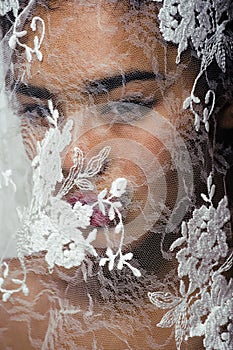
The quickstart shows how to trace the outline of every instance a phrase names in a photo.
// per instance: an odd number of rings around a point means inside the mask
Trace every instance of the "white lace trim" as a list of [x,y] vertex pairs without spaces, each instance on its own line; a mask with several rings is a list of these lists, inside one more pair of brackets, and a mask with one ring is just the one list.
[[[228,282],[222,273],[230,269],[233,263],[233,254],[229,255],[229,250],[226,241],[226,235],[223,229],[225,224],[230,220],[230,213],[227,207],[227,198],[225,197],[221,200],[216,209],[213,205],[212,201],[215,191],[215,186],[212,182],[211,174],[208,179],[208,196],[201,194],[202,197],[206,204],[202,205],[199,209],[194,209],[193,216],[188,222],[182,222],[182,237],[177,239],[171,246],[170,251],[182,246],[176,254],[176,258],[178,262],[178,276],[180,280],[180,288],[176,295],[172,293],[154,292],[148,294],[150,301],[159,308],[166,309],[170,309],[163,317],[157,326],[162,327],[175,327],[175,336],[177,348],[179,350],[183,341],[195,336],[204,336],[203,343],[206,349],[210,350],[215,349],[223,350],[231,348],[232,340],[233,290],[232,279]],[[226,261],[221,265],[222,259],[227,257]]]

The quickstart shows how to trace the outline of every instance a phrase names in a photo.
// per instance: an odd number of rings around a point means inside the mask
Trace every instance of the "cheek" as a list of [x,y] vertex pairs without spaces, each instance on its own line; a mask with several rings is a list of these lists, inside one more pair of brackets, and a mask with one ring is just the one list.
[[[63,173],[66,178],[73,164],[72,160],[74,147],[80,148],[83,152],[85,159],[85,165],[105,147],[110,146],[111,150],[107,159],[107,164],[105,169],[101,170],[101,174],[93,177],[91,181],[96,187],[95,191],[99,192],[106,188],[109,190],[113,181],[120,177],[126,178],[128,182],[128,190],[124,199],[122,199],[126,238],[125,244],[127,245],[142,238],[149,230],[148,223],[152,225],[159,219],[162,210],[165,208],[168,197],[167,178],[167,173],[172,162],[169,148],[166,146],[166,135],[171,139],[172,130],[168,130],[167,134],[162,135],[167,129],[163,123],[168,123],[165,118],[153,114],[152,118],[147,118],[133,125],[120,124],[104,125],[96,125],[93,121],[89,123],[85,123],[81,120],[81,126],[86,125],[82,129],[74,127],[72,131],[72,143],[66,148],[66,154],[62,154],[63,166]],[[28,150],[34,155],[36,151],[35,145],[36,141],[41,141],[45,135],[46,127],[34,123],[30,123],[28,119],[23,119],[22,128],[25,129],[24,136],[24,142]],[[101,233],[96,243],[96,247],[102,248],[106,245],[104,232]],[[110,233],[113,244],[117,246],[118,242],[115,237],[114,232]]]
[[108,157],[106,166],[99,175],[95,176],[92,180],[96,187],[96,191],[99,192],[106,188],[110,189],[112,182],[118,178],[125,177],[128,182],[128,199],[130,202],[127,211],[127,220],[133,221],[144,209],[147,204],[147,210],[151,216],[154,209],[152,206],[148,209],[147,201],[156,202],[163,201],[166,194],[166,183],[165,174],[167,165],[170,161],[169,153],[161,142],[156,137],[145,130],[142,127],[122,124],[118,124],[110,126],[100,126],[87,131],[78,137],[76,143],[74,140],[69,149],[63,165],[63,171],[68,172],[72,165],[72,153],[74,147],[78,147],[83,151],[86,158],[86,164],[91,158],[95,156],[106,146],[110,146],[111,150]]
[[148,177],[150,172],[156,171],[156,164],[160,163],[161,165],[169,160],[169,155],[161,141],[154,135],[143,129],[143,127],[123,124],[114,124],[112,125],[104,125],[91,128],[88,130],[73,137],[72,143],[69,147],[63,166],[67,171],[72,165],[72,154],[74,147],[80,148],[83,152],[87,160],[91,158],[100,152],[100,150],[107,146],[112,147],[108,159],[106,172],[104,173],[109,174],[109,180],[113,180],[117,177],[126,177],[137,186],[142,186],[145,181],[145,176]]

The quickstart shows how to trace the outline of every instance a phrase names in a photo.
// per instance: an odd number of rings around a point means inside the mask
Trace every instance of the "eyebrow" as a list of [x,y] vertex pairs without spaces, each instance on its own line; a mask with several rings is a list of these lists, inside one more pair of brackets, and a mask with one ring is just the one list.
[[120,75],[117,75],[97,80],[92,81],[87,84],[85,88],[85,92],[96,95],[107,93],[119,87],[123,86],[132,81],[140,81],[155,80],[159,81],[164,80],[166,79],[164,75],[160,73],[156,73],[148,71],[134,71]]
[[34,97],[39,99],[46,100],[51,99],[53,95],[49,90],[43,87],[40,87],[29,84],[25,84],[21,82],[14,82],[12,86],[12,90],[17,93],[19,93],[30,97]]
[[[134,71],[123,74],[111,76],[112,77],[106,77],[102,79],[93,80],[88,82],[84,87],[83,91],[90,94],[95,95],[99,95],[107,93],[119,87],[123,86],[132,81],[142,81],[155,80],[160,81],[166,79],[164,75],[160,73],[156,73],[148,71]],[[12,90],[17,93],[25,95],[30,97],[34,97],[43,100],[47,100],[53,98],[54,94],[46,88],[32,85],[30,84],[25,84],[21,82],[14,82],[12,86]]]

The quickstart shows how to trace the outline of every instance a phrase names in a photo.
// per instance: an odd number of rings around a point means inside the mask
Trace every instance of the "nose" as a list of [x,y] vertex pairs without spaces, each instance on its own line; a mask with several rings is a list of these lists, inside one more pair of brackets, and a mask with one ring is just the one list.
[[[112,140],[117,137],[117,128],[109,123],[104,122],[99,116],[95,109],[81,109],[81,108],[70,114],[70,119],[72,119],[73,123],[71,134],[71,141],[67,148],[64,156],[62,165],[64,178],[67,178],[74,167],[74,162],[77,161],[76,167],[78,168],[79,174],[82,173],[83,178],[82,183],[87,182],[85,183],[91,182],[97,192],[101,191],[105,188],[110,188],[112,181],[118,177],[122,177],[124,168],[118,162],[118,166],[115,159],[120,157],[120,151],[116,151],[116,147],[112,147]],[[81,186],[81,190],[86,188]],[[87,189],[91,189],[91,186],[87,187]]]
[[[99,193],[106,188],[109,191],[113,182],[118,178],[124,178],[126,179],[130,189],[128,197],[123,199],[127,203],[122,206],[126,209],[125,219],[124,222],[127,234],[127,244],[137,240],[147,231],[148,221],[152,216],[158,218],[161,211],[159,204],[165,202],[166,192],[166,180],[164,176],[162,165],[165,162],[164,147],[158,137],[150,131],[154,123],[154,119],[146,124],[146,120],[141,121],[136,124],[114,123],[110,120],[104,121],[99,114],[86,110],[85,113],[75,113],[71,116],[73,121],[72,140],[64,157],[63,168],[64,172],[68,175],[74,165],[74,159],[78,160],[81,165],[80,169],[85,172],[90,163],[97,164],[101,157],[106,168],[101,168],[99,173],[95,173],[94,175],[86,179],[93,184],[95,194]],[[103,247],[104,238],[102,235],[98,246]],[[75,187],[73,192],[79,193],[80,189]],[[112,242],[116,239],[113,232]],[[78,151],[75,158],[75,150]],[[110,151],[104,153],[106,149]]]
[[80,166],[86,167],[89,162],[89,167],[92,162],[92,167],[96,167],[103,171],[103,165],[106,165],[107,159],[109,156],[111,135],[109,134],[111,133],[106,126],[102,126],[94,125],[93,122],[86,121],[80,126],[74,121],[73,125],[71,142],[67,148],[65,156],[63,162],[63,170],[67,173],[72,166],[74,165],[75,153],[78,149],[78,162],[80,162]]
[[73,165],[74,149],[77,148],[82,152],[82,156],[79,160],[83,162],[84,168],[93,158],[98,163],[98,156],[103,148],[110,147],[110,151],[103,161],[102,165],[99,169],[101,174],[94,174],[100,176],[90,179],[95,181],[97,187],[100,191],[107,186],[111,186],[112,181],[119,177],[127,177],[127,180],[139,188],[146,183],[143,166],[140,160],[140,156],[146,148],[150,154],[161,153],[161,145],[159,141],[142,128],[131,124],[121,123],[114,123],[109,117],[107,121],[103,119],[95,108],[75,111],[71,116],[73,121],[72,140],[67,150],[63,163],[63,171],[64,175],[68,174]]

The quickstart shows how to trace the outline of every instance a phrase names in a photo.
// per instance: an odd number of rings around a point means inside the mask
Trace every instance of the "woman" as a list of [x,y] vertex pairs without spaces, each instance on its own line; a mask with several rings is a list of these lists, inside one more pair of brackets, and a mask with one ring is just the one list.
[[[2,263],[1,347],[29,349],[224,349],[231,344],[232,285],[225,273],[231,265],[230,242],[230,182],[232,153],[230,134],[232,126],[230,81],[221,73],[230,67],[230,59],[223,60],[222,52],[228,53],[230,45],[230,2],[225,2],[222,7],[198,2],[192,10],[198,16],[187,25],[188,11],[183,2],[165,1],[161,5],[153,1],[71,0],[67,1],[36,1],[22,2],[2,1],[3,26],[2,55],[6,76],[5,90],[12,108],[17,116],[14,127],[20,122],[21,139],[31,165],[24,159],[10,167],[4,167],[2,173],[2,190],[14,218],[13,224],[5,219],[17,248],[17,260],[9,248]],[[13,172],[23,165],[25,170],[19,179]],[[213,44],[215,31],[219,42],[219,52]],[[188,38],[196,51],[186,50]],[[10,204],[8,191],[16,191]],[[14,129],[7,120],[8,131]],[[13,141],[8,138],[9,148]],[[201,29],[203,41],[199,39]],[[212,24],[206,22],[212,17]]]

